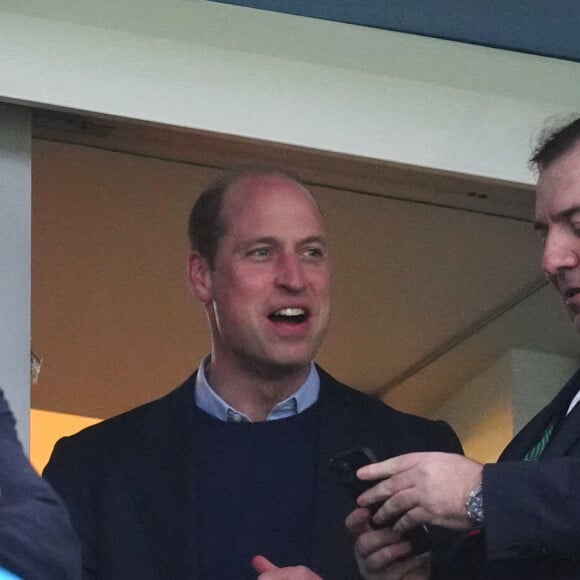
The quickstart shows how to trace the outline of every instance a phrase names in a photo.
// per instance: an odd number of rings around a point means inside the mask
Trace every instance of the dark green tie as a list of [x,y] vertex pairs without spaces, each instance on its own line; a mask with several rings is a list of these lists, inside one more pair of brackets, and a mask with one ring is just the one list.
[[558,421],[558,417],[554,417],[551,421],[547,426],[543,433],[541,438],[526,454],[523,459],[525,461],[535,461],[539,459],[546,448],[553,434],[555,428]]

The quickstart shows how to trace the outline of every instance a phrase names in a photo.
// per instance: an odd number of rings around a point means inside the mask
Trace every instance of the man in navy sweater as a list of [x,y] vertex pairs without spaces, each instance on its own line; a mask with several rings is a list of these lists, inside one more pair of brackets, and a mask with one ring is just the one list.
[[12,572],[26,580],[77,580],[81,578],[81,566],[79,545],[65,508],[60,500],[47,483],[41,479],[31,466],[23,451],[16,434],[14,418],[0,388],[0,569]]
[[[330,259],[324,223],[317,203],[301,183],[275,170],[250,170],[229,175],[202,192],[191,213],[189,227],[191,246],[188,267],[191,290],[206,312],[212,339],[212,352],[186,382],[165,397],[58,442],[45,474],[65,499],[82,542],[85,577],[91,579],[248,580],[360,578],[351,538],[343,523],[353,502],[328,469],[330,459],[337,453],[356,446],[372,447],[380,459],[418,450],[461,451],[457,438],[448,425],[404,414],[338,382],[313,362],[327,329],[330,312]],[[379,538],[395,559],[405,559],[411,569],[429,567],[428,555],[406,557],[411,547],[400,535],[387,532]]]

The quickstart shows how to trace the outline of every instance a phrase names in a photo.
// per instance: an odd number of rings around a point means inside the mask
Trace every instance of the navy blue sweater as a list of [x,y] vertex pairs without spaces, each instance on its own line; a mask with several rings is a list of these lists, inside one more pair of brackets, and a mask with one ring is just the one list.
[[196,408],[197,475],[196,479],[198,504],[196,516],[200,532],[200,578],[215,580],[255,580],[256,575],[251,566],[251,558],[258,554],[264,555],[280,567],[294,565],[309,565],[317,461],[318,403],[300,414],[286,419],[254,423],[223,422]]

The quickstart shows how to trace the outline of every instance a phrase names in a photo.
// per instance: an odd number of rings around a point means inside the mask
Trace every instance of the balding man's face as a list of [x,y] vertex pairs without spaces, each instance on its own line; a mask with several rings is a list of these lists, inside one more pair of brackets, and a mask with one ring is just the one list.
[[223,210],[227,226],[226,233],[220,241],[214,270],[210,272],[211,298],[210,312],[213,317],[213,347],[215,359],[246,367],[276,370],[307,368],[316,355],[327,328],[330,310],[330,270],[324,225],[319,209],[310,194],[295,182],[278,175],[242,178],[225,197]]

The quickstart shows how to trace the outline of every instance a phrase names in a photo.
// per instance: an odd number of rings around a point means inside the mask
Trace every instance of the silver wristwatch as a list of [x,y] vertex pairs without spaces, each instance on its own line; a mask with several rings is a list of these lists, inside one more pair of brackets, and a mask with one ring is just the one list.
[[483,492],[481,483],[478,487],[471,491],[466,502],[466,508],[468,517],[476,527],[481,527],[484,522],[483,499]]

